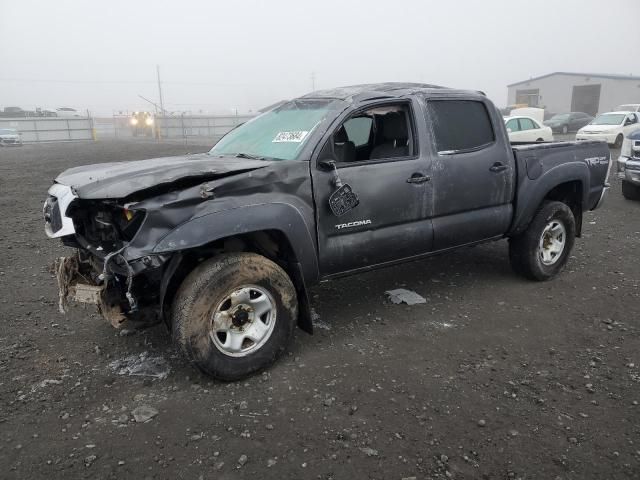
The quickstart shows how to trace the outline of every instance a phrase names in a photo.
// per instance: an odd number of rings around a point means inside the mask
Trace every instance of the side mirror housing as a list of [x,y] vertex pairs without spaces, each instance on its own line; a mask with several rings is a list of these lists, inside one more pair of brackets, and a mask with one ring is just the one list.
[[332,171],[336,169],[336,164],[335,160],[331,159],[327,159],[323,160],[319,160],[318,165],[322,170],[327,171]]

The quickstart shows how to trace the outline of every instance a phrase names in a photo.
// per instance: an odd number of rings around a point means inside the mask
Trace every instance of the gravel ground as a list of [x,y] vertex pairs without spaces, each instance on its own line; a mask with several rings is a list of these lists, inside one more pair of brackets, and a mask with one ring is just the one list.
[[[553,281],[542,283],[527,282],[511,273],[504,241],[321,285],[311,291],[317,319],[315,336],[297,332],[288,354],[268,371],[242,382],[222,384],[200,375],[175,353],[163,326],[143,331],[117,333],[92,310],[75,307],[66,317],[57,313],[55,283],[47,266],[66,249],[45,237],[40,207],[53,177],[63,169],[76,165],[202,151],[207,147],[159,144],[149,141],[101,142],[84,144],[40,145],[0,150],[0,276],[2,327],[0,340],[0,478],[133,478],[422,479],[616,479],[640,477],[640,308],[639,203],[623,200],[616,178],[604,208],[585,216],[583,238],[579,239],[566,271]],[[384,290],[405,287],[426,297],[426,305],[394,305],[385,299]],[[159,375],[171,367],[166,378],[125,374],[127,362],[141,357]]]

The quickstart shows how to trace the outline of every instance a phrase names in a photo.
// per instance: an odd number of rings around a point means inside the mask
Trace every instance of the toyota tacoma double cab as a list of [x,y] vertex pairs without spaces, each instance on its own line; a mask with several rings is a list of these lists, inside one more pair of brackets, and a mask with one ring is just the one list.
[[75,252],[56,261],[60,309],[67,310],[69,300],[96,304],[104,317],[117,327],[126,321],[143,326],[165,321],[178,348],[202,371],[221,380],[236,380],[271,365],[285,349],[296,325],[311,334],[312,328],[308,289],[317,283],[484,242],[508,238],[510,261],[515,271],[531,280],[549,280],[561,271],[582,228],[583,212],[599,207],[607,191],[610,154],[606,143],[597,141],[510,144],[500,112],[483,93],[419,84],[383,83],[318,91],[286,102],[232,130],[207,153],[72,168],[57,176],[44,206],[46,235],[59,238]]

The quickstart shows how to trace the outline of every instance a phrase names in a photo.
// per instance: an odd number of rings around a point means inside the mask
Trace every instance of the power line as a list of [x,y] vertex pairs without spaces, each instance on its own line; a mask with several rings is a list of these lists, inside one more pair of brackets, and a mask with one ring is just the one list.
[[[157,80],[74,80],[52,79],[40,79],[18,78],[0,78],[0,82],[12,82],[35,83],[47,83],[70,84],[157,84]],[[235,86],[248,87],[253,85],[238,83],[199,82],[187,81],[167,81],[163,80],[162,83],[165,84],[179,85],[224,86],[230,87]]]

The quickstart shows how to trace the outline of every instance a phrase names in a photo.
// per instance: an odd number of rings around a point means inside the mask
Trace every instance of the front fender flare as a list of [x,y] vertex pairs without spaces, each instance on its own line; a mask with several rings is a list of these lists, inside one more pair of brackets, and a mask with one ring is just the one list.
[[161,239],[153,249],[153,253],[167,253],[181,251],[202,246],[211,242],[228,237],[255,232],[269,230],[277,230],[283,233],[289,241],[297,260],[300,264],[305,284],[311,284],[316,282],[318,277],[318,267],[315,243],[309,227],[305,221],[302,213],[292,205],[284,203],[270,203],[249,205],[232,209],[209,213],[189,220],[172,230]]

